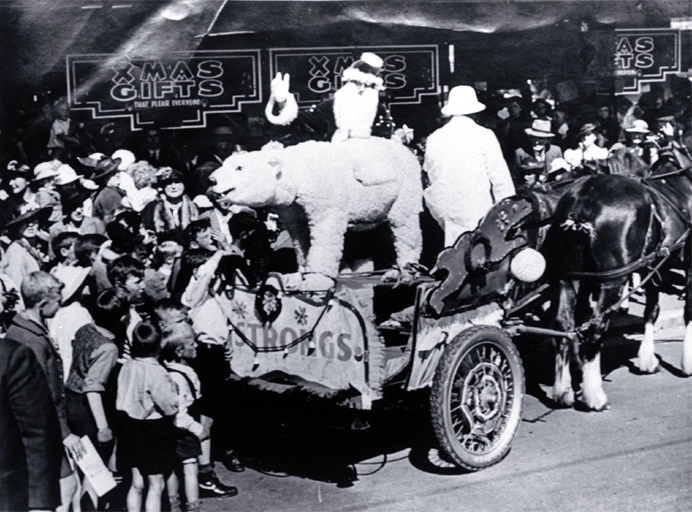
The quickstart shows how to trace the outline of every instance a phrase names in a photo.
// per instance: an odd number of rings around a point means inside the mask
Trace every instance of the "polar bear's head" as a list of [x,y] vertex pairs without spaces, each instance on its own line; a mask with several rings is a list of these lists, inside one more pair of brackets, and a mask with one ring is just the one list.
[[235,204],[253,207],[259,207],[291,203],[283,198],[281,193],[282,165],[281,150],[263,150],[248,153],[234,154],[225,160],[220,168],[213,172],[210,177],[210,189],[212,193],[222,197]]

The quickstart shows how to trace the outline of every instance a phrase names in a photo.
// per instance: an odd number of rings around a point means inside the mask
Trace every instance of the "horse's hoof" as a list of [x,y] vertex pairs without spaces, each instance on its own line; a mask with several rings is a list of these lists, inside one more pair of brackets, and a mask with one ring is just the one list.
[[584,399],[583,394],[578,398],[575,404],[575,409],[580,411],[587,412],[601,412],[605,411],[610,410],[611,406],[605,393],[600,394],[593,399],[589,400]]
[[572,408],[575,402],[574,391],[570,389],[570,391],[565,392],[558,395],[554,395],[553,398],[554,407],[559,409],[563,409]]
[[656,362],[651,364],[641,364],[640,362],[639,370],[641,374],[650,375],[658,373],[662,370],[657,359]]

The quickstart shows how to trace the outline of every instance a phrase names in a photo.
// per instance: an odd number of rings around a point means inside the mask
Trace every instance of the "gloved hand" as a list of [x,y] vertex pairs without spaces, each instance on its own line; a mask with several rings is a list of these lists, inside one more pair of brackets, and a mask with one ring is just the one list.
[[277,102],[282,103],[286,101],[288,97],[289,93],[290,83],[290,74],[286,73],[282,76],[282,74],[278,71],[275,77],[271,83],[271,94]]

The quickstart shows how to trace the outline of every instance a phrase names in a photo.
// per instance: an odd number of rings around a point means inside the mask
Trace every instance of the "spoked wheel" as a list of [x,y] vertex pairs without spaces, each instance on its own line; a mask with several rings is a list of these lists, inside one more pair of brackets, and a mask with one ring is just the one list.
[[478,326],[466,330],[455,338],[446,348],[437,367],[430,396],[430,409],[433,428],[441,449],[455,463],[468,471],[476,471],[497,463],[507,455],[520,424],[523,406],[524,384],[523,366],[517,350],[509,337],[499,328],[488,326]]

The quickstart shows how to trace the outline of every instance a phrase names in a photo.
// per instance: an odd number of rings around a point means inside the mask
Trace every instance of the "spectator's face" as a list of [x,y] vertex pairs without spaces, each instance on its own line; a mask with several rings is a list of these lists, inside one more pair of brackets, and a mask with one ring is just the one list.
[[107,186],[113,187],[117,187],[120,185],[121,181],[120,173],[116,173],[112,176],[111,176],[107,182]]
[[668,137],[674,136],[675,130],[673,124],[669,121],[657,121],[657,131],[662,134]]
[[160,138],[159,134],[157,130],[148,130],[146,133],[146,143],[148,148],[154,149],[158,149],[160,146]]
[[530,135],[530,140],[533,148],[539,150],[543,149],[546,145],[548,141],[546,138],[531,136]]
[[37,235],[38,225],[36,219],[28,219],[23,225],[21,229],[23,239],[24,238],[33,239]]
[[16,176],[10,180],[9,184],[12,195],[18,195],[24,192],[27,187],[28,182],[24,177]]
[[128,291],[130,300],[133,301],[139,299],[144,289],[144,284],[143,279],[132,275],[128,276],[124,284],[124,288]]
[[601,119],[608,119],[610,115],[610,109],[607,107],[600,107],[598,110],[598,114]]
[[187,339],[184,345],[183,345],[181,354],[182,358],[186,360],[190,360],[196,358],[197,352],[197,344],[195,339],[191,337],[191,338]]
[[60,308],[61,296],[61,287],[55,287],[50,290],[44,298],[40,307],[41,315],[44,318],[53,318],[57,312]]
[[592,133],[584,134],[581,138],[582,145],[586,148],[590,147],[594,145],[597,139],[596,134]]
[[195,240],[200,248],[212,251],[215,251],[217,248],[216,243],[212,236],[212,231],[210,227],[199,232],[196,237]]
[[56,106],[54,110],[54,116],[58,119],[65,121],[69,119],[69,117],[70,111],[68,106],[64,104],[59,104],[61,105]]
[[168,199],[175,199],[179,198],[183,195],[185,188],[183,182],[173,182],[165,185],[164,189],[164,193]]
[[77,223],[82,222],[84,218],[84,211],[83,206],[79,206],[69,213],[69,218],[72,222]]
[[520,103],[512,101],[508,106],[508,110],[510,114],[511,117],[518,117],[521,112],[521,108]]

